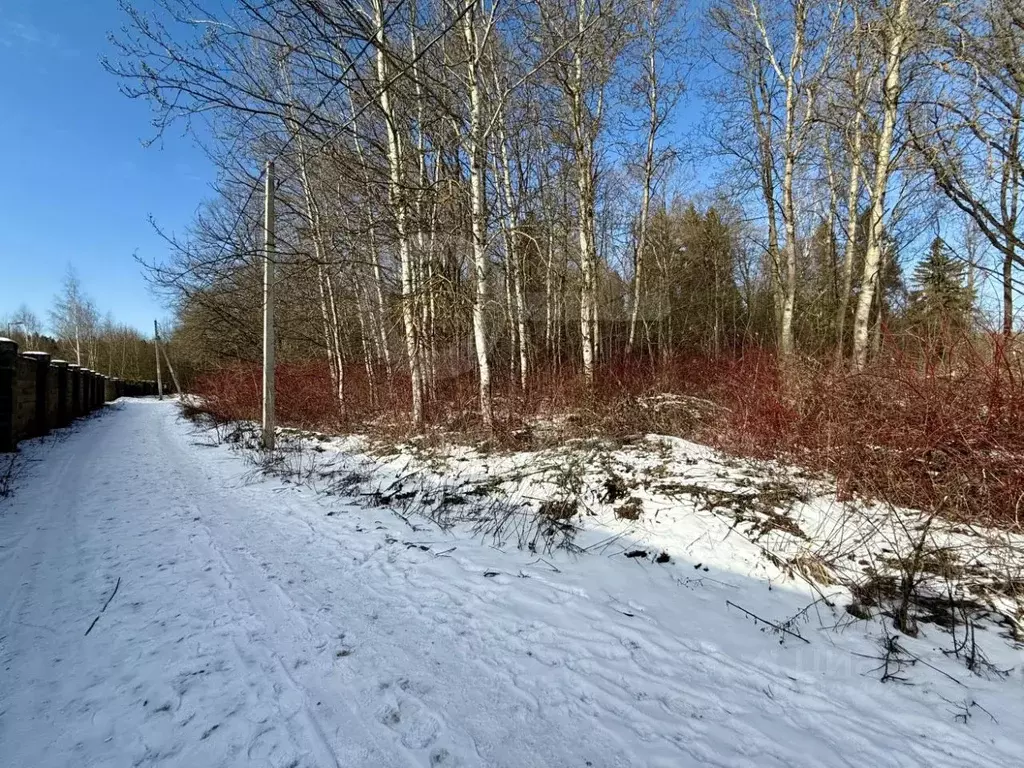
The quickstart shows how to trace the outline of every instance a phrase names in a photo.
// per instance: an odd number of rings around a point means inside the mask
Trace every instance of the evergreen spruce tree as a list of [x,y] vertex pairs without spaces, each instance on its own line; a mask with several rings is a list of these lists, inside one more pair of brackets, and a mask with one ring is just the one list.
[[974,298],[966,283],[965,266],[950,253],[940,238],[936,237],[932,242],[927,256],[916,266],[913,274],[915,289],[911,294],[910,314],[914,322],[930,332],[957,328],[964,329],[969,327],[972,321]]

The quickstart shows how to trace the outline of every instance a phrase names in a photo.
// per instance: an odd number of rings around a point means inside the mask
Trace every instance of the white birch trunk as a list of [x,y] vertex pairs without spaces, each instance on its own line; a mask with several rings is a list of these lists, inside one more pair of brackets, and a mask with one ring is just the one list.
[[402,296],[402,311],[411,384],[412,418],[417,428],[422,427],[424,422],[421,359],[416,325],[413,289],[412,256],[408,230],[408,215],[402,179],[403,173],[403,149],[395,114],[391,102],[391,92],[390,75],[386,52],[387,40],[384,28],[384,17],[383,0],[373,0],[376,50],[376,67],[380,90],[379,103],[385,122],[387,137],[389,176],[389,203],[394,214],[401,266]]
[[578,207],[578,245],[580,253],[581,280],[580,303],[580,321],[583,373],[589,387],[593,388],[595,361],[595,340],[594,336],[596,305],[596,259],[594,237],[594,168],[593,143],[589,127],[586,123],[584,99],[583,95],[586,63],[581,48],[586,32],[587,0],[577,0],[577,15],[579,40],[574,55],[574,85],[571,104],[576,150]]
[[514,321],[516,325],[516,335],[519,363],[519,381],[521,390],[526,391],[528,375],[528,343],[526,321],[527,312],[524,282],[524,264],[516,242],[515,203],[511,178],[511,166],[504,129],[500,128],[498,135],[501,185],[504,197],[503,228],[505,235],[507,261],[511,276],[515,302]]
[[894,18],[888,26],[888,48],[886,54],[885,76],[882,89],[882,125],[876,144],[876,161],[867,231],[867,243],[864,268],[854,321],[853,336],[853,365],[855,369],[862,369],[867,361],[869,346],[870,316],[882,259],[882,240],[886,193],[890,172],[893,137],[898,114],[901,83],[900,74],[907,41],[907,24],[910,0],[895,0]]
[[470,179],[472,222],[474,281],[473,328],[479,380],[480,413],[485,426],[489,428],[493,425],[489,355],[489,341],[486,317],[488,289],[488,269],[485,186],[486,164],[481,87],[478,69],[481,55],[476,28],[476,14],[480,3],[475,3],[463,16],[463,32],[468,51],[466,78],[470,115],[469,131],[466,137],[466,146],[470,161]]

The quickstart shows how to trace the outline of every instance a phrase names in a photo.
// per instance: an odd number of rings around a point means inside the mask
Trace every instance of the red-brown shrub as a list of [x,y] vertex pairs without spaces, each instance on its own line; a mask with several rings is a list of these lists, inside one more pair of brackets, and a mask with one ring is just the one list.
[[[592,392],[575,370],[552,366],[535,368],[523,394],[513,376],[495,371],[493,391],[500,428],[507,434],[540,418],[573,414],[565,429],[600,434],[660,431],[700,440],[737,455],[784,460],[835,475],[841,495],[857,494],[915,508],[936,509],[959,519],[1015,525],[1024,502],[1024,361],[999,337],[983,340],[965,339],[936,348],[908,351],[895,346],[866,369],[854,373],[825,362],[803,359],[780,362],[773,353],[754,348],[723,358],[679,357],[653,363],[647,358],[618,359],[598,366]],[[409,383],[402,371],[371,390],[365,369],[355,366],[345,370],[346,408],[338,407],[326,363],[314,362],[278,366],[278,419],[284,424],[317,429],[409,429]],[[257,365],[237,365],[209,373],[198,380],[193,390],[204,398],[211,413],[224,420],[260,418],[260,375]],[[465,369],[442,378],[426,408],[429,422],[453,432],[479,433],[477,377]],[[642,407],[641,397],[666,393],[703,398],[720,407],[705,410],[695,419],[692,411],[664,412]]]
[[726,450],[745,455],[783,458],[836,476],[842,494],[859,494],[914,508],[938,509],[950,517],[1015,525],[1024,494],[1024,369],[1019,358],[1008,353],[1001,339],[990,343],[947,346],[944,363],[920,364],[919,357],[895,352],[856,374],[808,361],[791,362],[784,369],[761,358],[735,361],[731,371],[710,388],[710,395],[729,409],[717,423],[706,426],[701,437]]
[[[327,366],[319,363],[283,364],[277,367],[276,406],[277,416],[282,423],[308,428],[330,429],[339,425],[339,412]],[[222,420],[259,420],[261,412],[262,384],[260,367],[250,364],[238,364],[201,375],[194,383],[193,392],[203,398],[207,410],[216,418]]]

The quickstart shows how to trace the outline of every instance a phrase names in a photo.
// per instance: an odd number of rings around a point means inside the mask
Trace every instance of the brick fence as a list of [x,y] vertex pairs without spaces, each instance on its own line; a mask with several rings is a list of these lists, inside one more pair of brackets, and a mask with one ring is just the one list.
[[157,394],[157,384],[151,381],[128,381],[108,376],[59,360],[51,360],[50,355],[40,352],[19,353],[17,343],[0,337],[0,452],[16,451],[19,440],[45,435],[51,430],[69,425],[74,419],[84,416],[101,407],[107,402],[123,397],[139,397]]

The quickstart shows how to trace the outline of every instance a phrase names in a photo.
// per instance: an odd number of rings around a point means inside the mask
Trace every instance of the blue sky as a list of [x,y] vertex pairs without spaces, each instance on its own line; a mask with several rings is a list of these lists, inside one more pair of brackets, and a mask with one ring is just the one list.
[[162,228],[180,232],[188,224],[201,200],[208,195],[214,169],[190,138],[172,132],[155,145],[144,148],[141,140],[153,138],[148,104],[123,97],[116,80],[102,69],[100,57],[112,53],[106,34],[121,27],[121,13],[115,0],[0,0],[0,151],[5,180],[0,186],[0,316],[25,303],[44,319],[69,263],[73,265],[99,310],[142,330],[151,329],[153,318],[167,315],[158,298],[151,295],[133,253],[147,259],[162,258],[168,250],[148,221],[150,214]]

